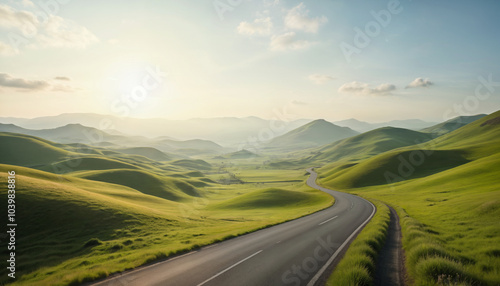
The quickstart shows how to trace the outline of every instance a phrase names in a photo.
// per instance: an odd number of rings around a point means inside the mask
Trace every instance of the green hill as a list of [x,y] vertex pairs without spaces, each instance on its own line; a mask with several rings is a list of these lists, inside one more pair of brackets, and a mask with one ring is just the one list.
[[211,206],[211,209],[228,209],[253,210],[267,208],[278,208],[301,207],[316,203],[322,199],[313,194],[301,192],[285,190],[283,189],[270,188],[251,192],[225,201]]
[[42,139],[27,135],[11,133],[0,133],[0,163],[7,164],[32,167],[43,166],[54,162],[63,160],[76,154],[57,147],[51,142]]
[[172,165],[181,167],[194,170],[210,170],[212,167],[212,165],[205,161],[200,159],[195,160],[189,159],[180,159],[182,160],[177,160],[170,163]]
[[326,144],[359,134],[358,132],[346,127],[340,127],[333,124],[322,119],[311,122],[305,125],[295,129],[283,135],[276,137],[266,144],[266,147],[270,148],[283,149],[294,148],[296,149],[314,147]]
[[171,160],[175,157],[173,156],[165,153],[157,149],[150,147],[133,147],[129,148],[123,148],[113,149],[113,151],[117,151],[125,154],[140,155],[156,161],[167,161]]
[[404,147],[375,156],[338,171],[332,172],[335,163],[325,167],[325,182],[343,188],[350,188],[382,184],[402,178],[409,179],[428,175],[464,164],[472,160],[500,152],[500,129],[495,120],[500,117],[500,111],[492,114],[435,139],[419,145]]
[[[456,167],[469,162],[465,157],[465,153],[457,150],[436,150],[432,152],[426,152],[427,150],[414,149],[410,151],[390,151],[366,160],[364,160],[357,164],[348,164],[340,166],[339,172],[336,172],[328,178],[324,180],[325,183],[330,184],[342,189],[356,188],[368,186],[385,184],[406,179],[405,180],[423,177],[442,171]],[[412,164],[412,162],[418,162],[418,164]]]
[[374,130],[352,137],[326,145],[317,150],[315,155],[310,160],[322,160],[337,161],[348,157],[350,160],[367,158],[387,151],[401,147],[408,146],[428,141],[433,138],[427,134],[406,129],[390,127],[385,127]]
[[[16,230],[16,247],[23,250],[17,252],[16,262],[18,269],[16,277],[40,268],[54,266],[74,257],[81,256],[79,269],[83,269],[101,259],[112,259],[110,255],[118,249],[128,247],[122,244],[126,239],[121,238],[120,230],[130,230],[143,227],[153,222],[167,227],[163,221],[168,217],[171,224],[181,219],[176,213],[177,203],[143,194],[133,189],[117,185],[90,181],[67,176],[61,176],[18,166],[0,165],[0,172],[5,173],[12,170],[16,171],[16,202],[21,210],[15,214],[17,220],[24,225]],[[6,185],[7,176],[0,176],[0,183]],[[69,284],[65,277],[65,281],[59,279],[56,284]],[[38,273],[38,279],[43,279],[46,274]],[[5,269],[1,269],[2,277],[6,277]],[[6,208],[6,199],[0,205]],[[73,269],[73,275],[78,274],[78,270]],[[7,190],[3,189],[2,196],[6,195]],[[41,283],[40,285],[48,285],[52,283]]]
[[462,127],[486,116],[486,114],[478,114],[480,115],[470,116],[461,116],[448,120],[444,122],[421,130],[421,132],[432,133],[438,135],[443,135],[450,132]]
[[500,110],[419,146],[409,146],[389,151],[360,161],[342,165],[333,163],[320,168],[321,183],[326,186],[360,194],[367,197],[384,201],[396,208],[401,219],[407,271],[410,277],[418,285],[441,285],[444,276],[455,285],[500,285],[500,226],[497,221],[500,214],[500,127]]
[[245,159],[254,158],[258,157],[258,155],[254,153],[244,149],[235,152],[229,153],[224,155],[223,158],[234,159]]
[[126,169],[137,169],[138,167],[131,164],[126,163],[116,160],[108,158],[102,157],[84,157],[75,157],[65,160],[46,165],[46,166],[39,168],[38,169],[50,172],[54,172],[59,174],[79,171],[86,170],[96,170],[119,169],[117,168]]
[[186,200],[189,196],[200,196],[200,192],[192,185],[184,181],[174,178],[163,176],[162,177],[140,170],[116,169],[117,170],[92,171],[75,174],[78,177],[96,181],[106,182],[129,187],[145,194],[150,195],[169,200],[178,201]]

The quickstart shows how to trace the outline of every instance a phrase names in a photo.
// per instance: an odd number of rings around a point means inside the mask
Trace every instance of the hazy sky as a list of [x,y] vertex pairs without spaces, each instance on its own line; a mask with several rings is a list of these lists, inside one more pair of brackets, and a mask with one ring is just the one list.
[[459,114],[489,113],[500,109],[500,16],[500,1],[437,1],[433,0],[369,1],[216,0],[184,1],[110,1],[76,0],[10,1],[0,0],[0,116],[32,117],[72,112],[90,112],[138,117],[162,117],[176,119],[199,117],[239,116],[280,117],[284,119],[303,118],[337,120],[353,118],[370,121],[416,118],[438,121]]

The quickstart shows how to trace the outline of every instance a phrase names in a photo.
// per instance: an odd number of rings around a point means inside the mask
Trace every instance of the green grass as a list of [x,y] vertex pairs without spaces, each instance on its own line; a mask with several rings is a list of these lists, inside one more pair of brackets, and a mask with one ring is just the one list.
[[390,212],[388,207],[379,201],[371,200],[377,208],[376,213],[369,223],[364,228],[350,245],[344,256],[328,279],[326,285],[331,286],[340,286],[349,285],[358,286],[373,285],[373,278],[375,271],[375,264],[379,250],[383,247],[385,241],[390,220]]
[[336,165],[343,164],[348,164],[356,160],[366,159],[378,154],[401,147],[413,145],[417,143],[429,141],[434,137],[425,133],[400,128],[388,127],[384,127],[328,144],[321,147],[292,153],[293,158],[287,159],[274,160],[270,165],[274,168],[280,169],[301,168],[305,166],[322,165],[328,164],[332,162]]
[[[500,135],[500,125],[494,124],[500,116],[500,111],[486,117],[426,143],[426,146],[409,146],[384,153],[348,166],[330,164],[320,169],[322,177],[320,182],[326,186],[343,190],[383,201],[395,206],[401,219],[407,270],[414,285],[460,285],[500,285],[500,225],[497,220],[500,215]],[[414,170],[412,175],[405,177],[403,181],[387,184],[383,183],[385,171],[392,171],[398,175],[398,161],[393,159],[399,156],[408,156],[415,152],[426,152],[433,153],[425,157],[424,163],[413,165]],[[434,158],[433,154],[438,154],[438,159]]]
[[[66,159],[67,157],[76,154],[56,147],[53,143],[36,137],[25,135],[10,133],[6,133],[0,132],[0,154],[1,162],[7,164],[12,164],[24,166],[33,166],[42,165]],[[15,152],[15,150],[22,150],[22,152]]]
[[199,159],[195,160],[189,159],[182,159],[171,162],[172,165],[181,167],[194,170],[210,170],[212,166],[207,162],[203,160]]
[[135,155],[140,155],[156,161],[168,161],[172,160],[174,156],[165,153],[157,149],[150,147],[132,147],[130,148],[123,148],[113,149],[113,151],[122,152],[120,153]]
[[[198,189],[187,181],[174,178],[163,177],[141,170],[119,169],[112,169],[108,170],[80,172],[72,175],[73,176],[90,180],[106,182],[129,187],[139,191],[145,194],[150,195],[169,200],[178,201],[186,200],[192,197],[199,197],[201,193]],[[204,182],[202,185],[206,185]]]
[[[221,185],[210,183],[210,179],[197,171],[185,171],[174,177],[157,175],[142,169],[118,169],[76,172],[64,175],[59,175],[18,166],[0,165],[0,173],[6,174],[7,170],[16,170],[17,190],[16,202],[19,208],[17,219],[22,228],[18,228],[17,281],[14,285],[75,285],[161,259],[196,248],[308,214],[331,205],[333,201],[328,195],[308,187],[303,183],[272,183],[278,189],[277,193],[258,184],[234,185]],[[148,183],[162,185],[186,196],[181,202],[169,200],[155,194],[146,194],[143,189]],[[245,203],[262,200],[260,196],[268,193],[294,197],[286,198],[266,197],[273,202],[257,209],[244,207]],[[7,282],[6,269],[0,269],[1,283]],[[185,186],[198,191],[197,196],[186,194]],[[6,185],[6,176],[0,176],[0,185]],[[290,179],[291,175],[284,173],[281,177]],[[5,196],[6,190],[1,190],[0,196]],[[204,183],[199,187],[195,187],[194,183]],[[262,177],[268,177],[263,170]],[[1,203],[4,208],[5,199]]]
[[259,210],[259,209],[290,208],[295,208],[306,207],[320,203],[325,199],[323,196],[319,196],[313,193],[311,193],[273,188],[254,191],[225,201],[212,206],[213,208],[218,209]]

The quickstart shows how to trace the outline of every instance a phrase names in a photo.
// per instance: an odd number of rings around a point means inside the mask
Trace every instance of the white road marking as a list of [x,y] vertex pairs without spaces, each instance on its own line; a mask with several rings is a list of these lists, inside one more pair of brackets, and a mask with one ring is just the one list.
[[325,224],[326,223],[338,217],[339,216],[335,216],[331,218],[318,224],[319,225]]
[[204,285],[206,283],[217,277],[233,268],[247,260],[255,256],[263,251],[264,250],[260,250],[255,253],[243,259],[229,267],[220,272],[206,280],[197,285],[198,286]]
[[328,267],[342,250],[355,235],[368,223],[375,213],[376,209],[374,205],[370,202],[368,200],[368,202],[372,207],[373,209],[371,215],[353,232],[351,234],[343,243],[337,250],[323,266],[309,282],[306,286],[313,286],[319,279]]

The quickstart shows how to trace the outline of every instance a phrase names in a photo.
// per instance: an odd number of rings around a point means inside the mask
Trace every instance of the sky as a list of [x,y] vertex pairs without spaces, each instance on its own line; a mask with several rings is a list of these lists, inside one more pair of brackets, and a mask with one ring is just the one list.
[[441,121],[459,115],[490,113],[500,109],[500,72],[499,1],[446,1],[420,0],[346,1],[324,0],[308,1],[276,0],[123,1],[71,0],[0,0],[0,117],[24,117],[29,118],[67,113],[87,112],[144,118],[156,117],[178,119],[232,116],[237,117],[253,116],[291,120],[299,118],[337,120],[352,118],[373,122],[417,118],[430,121]]

